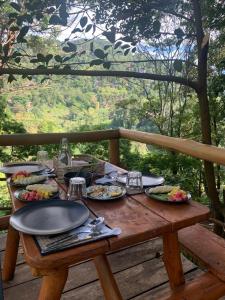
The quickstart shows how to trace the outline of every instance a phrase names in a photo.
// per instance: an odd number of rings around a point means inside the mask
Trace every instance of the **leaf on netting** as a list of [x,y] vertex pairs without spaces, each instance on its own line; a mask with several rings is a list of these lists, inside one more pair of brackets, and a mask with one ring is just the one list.
[[99,65],[103,64],[104,61],[100,59],[94,59],[96,60],[92,60],[90,63],[90,66]]
[[107,56],[106,55],[103,50],[99,49],[97,49],[94,51],[94,55],[99,58],[102,59],[103,59]]
[[176,71],[181,72],[182,70],[182,61],[180,60],[175,60],[173,64],[174,68]]
[[88,21],[88,18],[85,16],[83,16],[80,20],[80,24],[83,29],[86,25]]

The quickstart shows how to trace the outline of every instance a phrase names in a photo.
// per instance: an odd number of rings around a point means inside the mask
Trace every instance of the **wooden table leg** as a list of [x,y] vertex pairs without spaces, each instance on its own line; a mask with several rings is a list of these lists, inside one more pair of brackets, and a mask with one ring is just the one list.
[[19,243],[19,232],[14,229],[10,224],[8,228],[8,229],[6,245],[5,252],[3,267],[2,273],[2,277],[3,281],[8,281],[12,279],[13,279],[14,274],[16,266],[16,262],[17,258]]
[[102,254],[104,255],[95,256],[94,261],[98,274],[99,278],[104,294],[106,300],[122,300],[122,297],[114,277],[112,272],[108,261],[106,255]]
[[64,288],[68,275],[68,268],[65,267],[65,269],[57,270],[56,272],[43,276],[42,283],[39,295],[38,300],[60,300],[62,292]]
[[180,253],[180,249],[177,232],[173,232],[175,233],[169,233],[163,236],[163,243],[164,253],[163,258],[164,262],[168,275],[171,288],[174,289],[179,286],[183,284],[184,284],[185,280],[184,277],[183,270]]

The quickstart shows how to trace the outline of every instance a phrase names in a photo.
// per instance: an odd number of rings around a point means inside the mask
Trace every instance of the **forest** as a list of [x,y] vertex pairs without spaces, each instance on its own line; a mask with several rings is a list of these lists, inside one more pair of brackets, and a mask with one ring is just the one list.
[[[120,22],[120,16],[115,14],[111,20],[102,13],[106,5],[117,5],[113,2],[100,1],[96,11],[95,24],[106,24],[101,37],[97,33],[94,39],[88,34],[94,26],[86,8],[82,12],[82,17],[78,17],[78,21],[70,40],[61,35],[57,28],[66,25],[67,16],[64,10],[69,1],[59,1],[55,4],[42,4],[41,9],[49,9],[48,19],[44,14],[39,20],[43,36],[31,31],[32,20],[37,18],[34,7],[20,6],[16,2],[8,3],[4,10],[16,24],[12,32],[18,32],[17,43],[12,53],[2,46],[2,72],[0,104],[0,134],[11,133],[70,132],[123,127],[175,137],[180,137],[224,147],[225,109],[224,75],[225,59],[224,3],[215,0],[214,10],[209,10],[210,1],[200,1],[203,17],[201,22],[205,32],[200,43],[207,43],[208,59],[207,70],[201,70],[201,56],[197,55],[199,39],[195,44],[195,35],[191,33],[192,29],[190,23],[192,16],[185,1],[175,1],[180,15],[174,13],[170,21],[163,15],[155,13],[149,20],[149,32],[144,26],[147,15],[143,15],[143,19],[137,20],[138,33],[130,26],[129,19],[120,26],[117,39],[115,39],[115,22]],[[144,173],[152,173],[164,176],[167,183],[178,183],[200,201],[209,205],[209,199],[206,168],[211,169],[202,162],[193,158],[147,145],[142,145],[122,140],[121,147],[122,166],[130,170],[138,169]],[[39,147],[21,147],[5,148],[1,147],[0,152],[0,161],[34,159]],[[100,158],[107,159],[107,142],[95,144],[85,144],[71,145],[74,153],[91,153]],[[224,167],[213,166],[216,188],[219,192],[220,200],[223,204],[223,189],[225,185]],[[201,76],[207,73],[207,100],[204,104],[204,96],[192,79],[197,76],[200,83],[205,81]],[[129,76],[110,76],[110,72],[115,74],[123,71],[143,74],[151,80]],[[86,77],[74,75],[78,67],[83,72],[96,70],[99,75]],[[51,157],[57,154],[57,145],[46,147]],[[171,15],[173,1],[168,1],[165,11]],[[151,74],[168,74],[168,78],[163,76],[158,79]],[[6,197],[1,195],[2,203],[8,205]],[[48,22],[53,28],[47,37]],[[72,5],[82,6],[82,0],[77,3],[72,1]],[[33,19],[28,20],[28,13]],[[208,124],[204,123],[209,116]],[[34,66],[33,72],[30,66]],[[27,11],[25,16],[23,10]]]

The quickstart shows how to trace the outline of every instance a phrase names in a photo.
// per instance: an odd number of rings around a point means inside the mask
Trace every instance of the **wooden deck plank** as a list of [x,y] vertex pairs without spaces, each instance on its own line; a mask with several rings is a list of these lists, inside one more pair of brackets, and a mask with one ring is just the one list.
[[[142,263],[120,272],[116,273],[115,277],[118,283],[120,289],[125,300],[126,299],[131,298],[142,292],[146,292],[146,291],[167,281],[168,279],[163,263],[161,258],[156,258]],[[98,280],[93,281],[86,284],[75,289],[76,276],[72,276],[71,283],[66,285],[65,290],[62,297],[63,300],[79,300],[95,300],[99,299],[103,300],[103,295]],[[40,286],[40,279],[36,279],[7,289],[5,289],[5,300],[15,300],[15,294],[17,300],[25,300],[36,299],[38,295],[38,290]],[[185,259],[184,267],[185,271],[193,270],[193,264],[186,260]],[[74,283],[74,286],[71,285]]]
[[[162,251],[162,240],[158,238],[147,242],[108,255],[109,261],[112,266],[113,272],[117,272],[126,269],[135,265],[154,258],[158,253]],[[86,284],[86,283],[97,279],[97,275],[92,261],[88,261],[70,268],[69,277],[68,277],[66,289],[70,289],[70,281],[73,281],[73,286],[77,287]],[[34,279],[27,264],[24,264],[17,266],[14,279],[4,284],[5,288],[11,287]],[[76,279],[74,282],[74,277]]]
[[[154,258],[157,252],[161,251],[162,247],[161,239],[154,239],[153,241],[149,241],[109,255],[109,259],[114,273],[116,273],[116,279],[118,282],[122,293],[125,294],[126,298],[134,297],[141,292],[145,292],[150,288],[167,280],[167,275],[161,258]],[[96,272],[92,261],[87,261],[70,268],[70,273],[64,292],[62,299],[83,299],[88,300],[103,299],[102,292],[98,282]],[[14,300],[16,295],[16,300],[25,300],[36,299],[40,285],[40,279],[31,279],[29,268],[26,264],[22,264],[17,267],[17,271],[15,279],[6,287],[4,292],[6,300]],[[185,259],[185,271],[193,269],[193,264]],[[154,274],[151,278],[150,274]],[[15,285],[13,287],[13,281]]]
[[[167,282],[150,290],[146,292],[132,298],[132,300],[150,300],[148,299],[154,300],[158,300],[165,296],[165,295],[169,293],[170,289],[169,283]],[[202,272],[202,271],[198,269],[188,273],[185,275],[185,279],[187,282],[194,279],[197,276],[203,273]]]
[[[155,258],[155,259],[139,264],[133,267],[117,273],[115,275],[116,280],[123,297],[123,299],[129,299],[142,292],[144,292],[169,280],[161,258]],[[62,300],[100,300],[104,300],[103,295],[98,281],[87,284],[86,285],[70,291],[63,293]],[[184,258],[184,270],[188,271],[193,268],[193,264],[188,261]]]

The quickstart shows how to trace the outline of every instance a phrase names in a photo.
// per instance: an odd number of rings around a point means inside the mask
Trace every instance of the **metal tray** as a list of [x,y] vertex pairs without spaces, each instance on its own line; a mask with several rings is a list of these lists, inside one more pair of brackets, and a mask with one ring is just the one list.
[[[150,175],[148,176],[142,176],[142,180],[143,184],[144,187],[155,186],[163,184],[165,180],[164,178],[160,176]],[[121,183],[126,184],[126,176],[118,176],[116,180],[117,182]]]
[[0,168],[0,172],[7,174],[13,174],[21,171],[25,171],[29,173],[37,173],[42,171],[47,168],[46,167],[38,163],[35,163],[26,162],[22,163],[12,163],[8,164],[3,167]]
[[50,200],[52,201],[36,202],[30,203],[18,210],[12,215],[10,219],[10,223],[13,227],[19,231],[30,234],[35,235],[49,235],[61,233],[65,232],[74,228],[78,227],[84,223],[88,219],[89,215],[89,211],[86,206],[80,203],[70,201],[62,200]]

